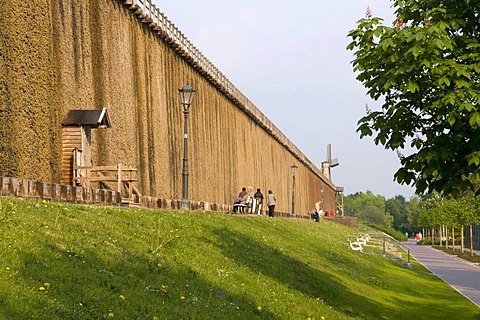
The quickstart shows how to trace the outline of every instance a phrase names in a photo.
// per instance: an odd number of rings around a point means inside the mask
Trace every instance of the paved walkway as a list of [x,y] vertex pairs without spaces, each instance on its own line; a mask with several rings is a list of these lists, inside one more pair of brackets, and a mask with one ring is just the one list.
[[480,266],[470,262],[446,253],[440,250],[434,249],[429,246],[423,246],[417,245],[415,240],[409,239],[405,245],[410,249],[410,254],[420,263],[444,281],[449,284],[460,293],[466,297],[479,307],[480,307]]

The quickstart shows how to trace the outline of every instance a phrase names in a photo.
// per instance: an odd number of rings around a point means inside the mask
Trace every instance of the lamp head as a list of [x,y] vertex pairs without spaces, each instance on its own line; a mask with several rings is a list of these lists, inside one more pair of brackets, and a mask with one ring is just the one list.
[[188,81],[185,86],[179,89],[181,104],[183,105],[184,109],[188,109],[190,106],[192,102],[196,92],[194,88],[189,85]]
[[291,166],[292,174],[295,175],[298,168],[298,167],[295,163]]

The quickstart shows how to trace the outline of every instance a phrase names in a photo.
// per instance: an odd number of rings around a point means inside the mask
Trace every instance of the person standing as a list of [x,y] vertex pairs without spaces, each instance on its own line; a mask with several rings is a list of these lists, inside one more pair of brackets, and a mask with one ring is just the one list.
[[256,199],[260,199],[261,200],[260,203],[263,201],[264,197],[262,193],[261,194],[261,189],[259,188],[257,188],[257,192],[254,194],[254,198]]
[[254,198],[256,202],[255,211],[254,213],[259,215],[261,214],[261,210],[264,197],[262,193],[260,188],[257,188],[257,192],[254,194]]
[[268,190],[267,201],[268,211],[269,217],[274,217],[274,210],[276,202],[276,199],[272,191],[273,190]]

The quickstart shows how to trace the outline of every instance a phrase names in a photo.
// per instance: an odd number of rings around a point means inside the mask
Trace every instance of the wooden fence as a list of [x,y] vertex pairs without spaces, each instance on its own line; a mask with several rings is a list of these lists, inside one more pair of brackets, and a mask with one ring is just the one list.
[[120,163],[115,166],[79,166],[75,163],[75,159],[74,157],[73,176],[73,185],[79,185],[85,187],[91,187],[91,183],[94,182],[102,183],[109,189],[115,189],[115,187],[111,186],[108,182],[116,182],[116,189],[117,193],[123,194],[123,186],[126,186],[126,198],[131,199],[134,191],[139,195],[139,194],[134,185],[137,180],[137,169],[130,166],[124,166]]

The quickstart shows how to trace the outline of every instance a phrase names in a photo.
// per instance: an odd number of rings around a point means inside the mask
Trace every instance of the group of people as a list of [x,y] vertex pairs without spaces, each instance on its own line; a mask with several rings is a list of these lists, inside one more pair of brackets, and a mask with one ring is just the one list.
[[[254,198],[257,202],[257,206],[263,205],[264,197],[259,187],[256,192],[257,193],[253,193],[254,188],[250,186],[248,188],[244,186],[235,201],[233,207],[233,212],[236,213],[238,208],[238,204],[242,204],[246,205],[249,198]],[[274,217],[274,211],[276,202],[276,198],[273,193],[272,190],[268,190],[268,193],[266,197],[266,204],[268,208],[268,216]]]
[[317,222],[321,220],[319,219],[322,217],[333,217],[335,216],[335,212],[326,210],[327,211],[323,211],[322,206],[322,201],[319,201],[315,203],[315,207],[313,211],[313,213],[311,213],[311,218],[317,221]]
[[327,211],[329,210],[325,211],[325,217],[334,217],[335,215],[336,214],[332,211]]

